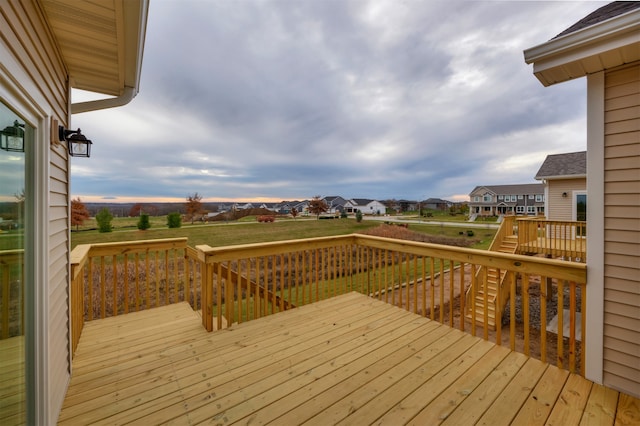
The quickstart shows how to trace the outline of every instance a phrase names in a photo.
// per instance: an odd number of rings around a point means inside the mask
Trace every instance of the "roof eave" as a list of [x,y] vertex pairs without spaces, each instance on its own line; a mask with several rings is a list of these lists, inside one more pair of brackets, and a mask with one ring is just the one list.
[[541,83],[546,86],[576,78],[634,61],[640,60],[640,8],[551,40],[546,43],[524,50],[525,63],[534,65],[534,73]]
[[570,175],[564,175],[542,176],[536,176],[535,179],[538,180],[557,180],[578,179],[586,179],[588,175],[584,174],[572,174]]

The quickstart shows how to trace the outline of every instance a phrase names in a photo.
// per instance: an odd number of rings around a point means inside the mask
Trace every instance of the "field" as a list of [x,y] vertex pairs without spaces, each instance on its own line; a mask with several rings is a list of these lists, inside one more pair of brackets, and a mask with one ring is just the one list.
[[[100,233],[95,230],[75,231],[71,233],[72,248],[79,244],[169,238],[188,237],[190,246],[205,244],[213,247],[231,245],[318,237],[336,235],[343,235],[365,231],[369,229],[379,227],[381,223],[374,221],[364,221],[359,223],[352,219],[320,220],[311,219],[279,220],[273,223],[259,223],[250,219],[240,222],[205,224],[185,224],[179,229],[168,229],[166,223],[166,217],[155,217],[151,219],[152,228],[142,232],[135,228],[136,218],[113,218],[114,231],[109,233]],[[460,228],[423,224],[410,224],[409,229],[421,234],[453,238],[468,241],[475,248],[486,249],[493,238],[495,230],[474,230],[475,236],[467,237],[463,223]]]

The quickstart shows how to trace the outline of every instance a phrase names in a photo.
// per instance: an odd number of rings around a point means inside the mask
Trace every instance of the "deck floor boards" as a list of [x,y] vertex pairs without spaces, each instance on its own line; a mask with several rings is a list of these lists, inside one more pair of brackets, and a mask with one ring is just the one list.
[[74,360],[72,378],[59,420],[59,425],[106,424],[272,424],[277,425],[314,424],[491,424],[542,424],[549,421],[560,424],[590,424],[640,421],[640,402],[562,370],[385,303],[355,293],[351,293],[210,333],[202,329],[200,316],[184,303],[86,323]]

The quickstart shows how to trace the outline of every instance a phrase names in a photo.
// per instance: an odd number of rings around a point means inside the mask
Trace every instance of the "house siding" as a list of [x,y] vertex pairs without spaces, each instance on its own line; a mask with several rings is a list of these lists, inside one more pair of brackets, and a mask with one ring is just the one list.
[[[49,148],[50,142],[48,137],[44,140],[36,139],[37,149],[48,150],[49,161],[48,196],[49,202],[46,227],[48,249],[43,264],[38,264],[36,268],[49,268],[46,272],[47,282],[37,282],[36,286],[46,299],[47,311],[44,315],[48,328],[37,332],[44,334],[47,342],[46,377],[40,381],[47,384],[45,392],[47,413],[38,414],[38,418],[45,419],[47,424],[55,424],[66,390],[70,375],[68,325],[69,194],[69,168],[66,150],[61,146]],[[69,87],[67,73],[39,4],[32,0],[0,2],[0,50],[3,58],[11,58],[13,64],[9,70],[21,91],[28,94],[41,115],[41,124],[47,129],[39,135],[50,133],[49,124],[51,117],[68,128]]]
[[640,218],[640,89],[640,63],[607,72],[605,78],[605,136],[604,159],[604,232],[604,349],[603,378],[604,384],[638,396],[640,378],[640,290]]
[[[548,180],[547,209],[546,216],[549,220],[568,221],[576,220],[573,216],[573,206],[574,202],[573,195],[573,191],[586,191],[586,178],[580,179],[560,179]],[[566,192],[567,198],[561,195]]]

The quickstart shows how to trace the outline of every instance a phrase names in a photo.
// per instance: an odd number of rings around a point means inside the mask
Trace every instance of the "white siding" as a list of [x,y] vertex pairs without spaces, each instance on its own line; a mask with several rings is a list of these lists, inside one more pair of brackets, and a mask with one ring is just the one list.
[[604,384],[640,397],[640,65],[637,61],[634,65],[608,72],[605,79],[605,88],[604,219],[605,236],[604,241],[604,366],[603,378]]
[[[68,226],[68,204],[69,198],[68,159],[66,151],[61,146],[49,148],[50,142],[48,138],[41,140],[43,135],[49,135],[49,127],[36,134],[41,135],[36,141],[38,148],[50,151],[44,154],[50,159],[48,186],[49,211],[39,217],[47,217],[48,223],[40,225],[48,233],[46,259],[35,268],[46,268],[44,274],[36,275],[48,277],[48,282],[35,282],[36,286],[45,299],[46,312],[40,314],[45,319],[46,329],[38,329],[37,333],[44,335],[47,346],[39,356],[49,357],[41,363],[47,367],[43,373],[48,377],[38,377],[38,383],[43,383],[46,389],[38,390],[45,400],[38,405],[48,412],[38,413],[36,418],[48,424],[55,424],[66,390],[69,378],[68,307],[68,259],[69,255]],[[9,69],[16,86],[30,99],[41,120],[39,125],[47,127],[51,117],[64,125],[68,124],[69,87],[66,71],[39,5],[31,0],[0,2],[0,52],[4,61],[10,59],[12,65]]]

